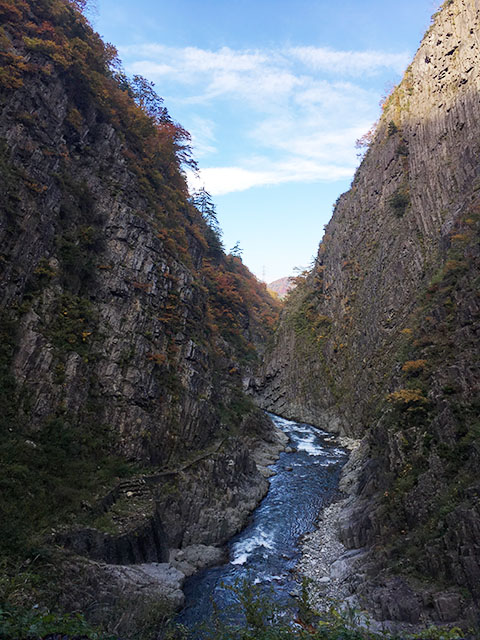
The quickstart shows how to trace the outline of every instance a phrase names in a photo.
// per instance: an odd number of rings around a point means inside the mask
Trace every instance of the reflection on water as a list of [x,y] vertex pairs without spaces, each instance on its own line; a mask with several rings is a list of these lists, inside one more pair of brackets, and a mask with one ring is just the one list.
[[314,523],[321,508],[330,500],[338,485],[340,471],[347,458],[347,452],[338,446],[336,439],[327,433],[308,425],[291,421],[271,415],[276,425],[289,435],[294,452],[281,454],[279,459],[272,467],[276,474],[272,477],[269,492],[253,514],[250,524],[229,543],[229,562],[219,567],[210,568],[188,580],[185,587],[186,607],[178,616],[178,622],[190,626],[205,620],[212,614],[212,599],[222,611],[232,603],[234,596],[228,587],[245,578],[256,584],[261,584],[273,589],[275,598],[286,601],[290,592],[298,587],[292,573],[299,556],[298,540],[300,536],[314,529]]

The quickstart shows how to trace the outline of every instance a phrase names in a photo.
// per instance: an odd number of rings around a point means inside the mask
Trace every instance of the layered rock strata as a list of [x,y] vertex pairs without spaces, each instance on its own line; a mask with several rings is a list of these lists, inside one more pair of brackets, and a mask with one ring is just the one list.
[[[289,298],[274,344],[256,384],[258,404],[287,417],[309,421],[324,428],[364,438],[362,458],[352,496],[339,522],[340,540],[348,550],[364,549],[362,579],[352,589],[380,620],[396,619],[418,624],[423,617],[446,623],[478,610],[480,575],[480,521],[478,476],[479,448],[478,416],[480,299],[478,295],[480,278],[479,229],[480,144],[479,3],[474,0],[450,0],[443,4],[399,86],[387,97],[376,132],[349,191],[339,198],[312,270]],[[403,607],[390,606],[402,594]]]
[[[198,545],[222,545],[241,525],[268,487],[262,469],[258,471],[251,452],[264,446],[277,446],[271,423],[243,393],[243,377],[250,375],[278,312],[278,305],[236,256],[224,254],[218,228],[193,205],[186,186],[185,168],[190,162],[187,133],[174,122],[147,80],[124,76],[112,47],[104,45],[78,10],[78,3],[67,0],[5,1],[0,2],[0,166],[2,177],[0,192],[0,413],[2,513],[0,519],[0,551],[10,559],[23,559],[51,541],[94,561],[112,565],[168,563],[172,552]],[[120,570],[108,573],[123,582],[140,571]]]

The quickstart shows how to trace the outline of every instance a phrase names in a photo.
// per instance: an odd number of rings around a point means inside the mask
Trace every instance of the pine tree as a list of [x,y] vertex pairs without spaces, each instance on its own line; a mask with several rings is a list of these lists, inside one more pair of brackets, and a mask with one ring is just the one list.
[[238,240],[232,248],[231,248],[229,253],[234,257],[240,258],[240,260],[243,253],[243,249],[240,246],[240,244]]
[[207,223],[216,233],[220,235],[220,229],[216,212],[216,209],[211,196],[206,190],[204,186],[198,191],[194,192],[192,196],[192,203],[202,215]]

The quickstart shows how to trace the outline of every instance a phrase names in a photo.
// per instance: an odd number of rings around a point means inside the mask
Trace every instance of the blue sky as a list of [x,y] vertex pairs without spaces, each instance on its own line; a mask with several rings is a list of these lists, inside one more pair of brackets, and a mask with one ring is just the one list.
[[379,118],[379,99],[397,83],[414,54],[441,0],[189,0],[93,0],[90,15],[94,28],[107,40],[116,46],[128,74],[138,73],[153,81],[174,119],[191,132],[195,156],[201,169],[199,177],[189,176],[193,188],[204,185],[214,198],[227,250],[239,240],[245,264],[260,278],[272,281],[309,265],[332,212],[332,206],[339,195],[349,187],[358,160],[353,143]]

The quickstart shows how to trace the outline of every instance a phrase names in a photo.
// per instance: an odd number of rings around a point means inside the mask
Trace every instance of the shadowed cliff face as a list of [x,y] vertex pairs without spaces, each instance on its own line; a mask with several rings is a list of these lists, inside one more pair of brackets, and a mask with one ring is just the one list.
[[[475,1],[445,2],[401,83],[387,99],[376,133],[349,191],[339,198],[312,271],[290,296],[274,344],[257,383],[259,403],[272,411],[366,438],[364,467],[357,488],[357,506],[341,526],[346,546],[375,548],[377,580],[379,567],[394,566],[421,592],[432,578],[440,585],[465,587],[463,605],[479,595],[480,574],[478,490],[478,415],[479,235],[480,142],[479,4]],[[418,618],[428,599],[412,596],[414,604],[401,613],[386,604],[388,597],[372,597],[374,587],[362,587],[381,617]],[[460,615],[461,603],[444,615]]]
[[[184,236],[183,246],[176,246],[163,222],[153,213],[125,159],[126,150],[112,124],[97,121],[95,111],[81,126],[81,131],[68,143],[68,125],[65,121],[69,100],[61,79],[53,77],[47,82],[28,78],[22,96],[27,96],[36,126],[30,127],[18,122],[15,107],[4,108],[1,125],[6,143],[3,150],[6,163],[30,177],[16,181],[19,203],[11,222],[4,217],[2,245],[5,289],[2,301],[4,308],[20,307],[17,343],[12,367],[18,382],[27,386],[30,394],[29,420],[39,427],[60,403],[65,411],[78,416],[92,395],[103,398],[95,412],[95,421],[108,423],[117,436],[122,453],[132,458],[148,458],[158,463],[167,460],[178,440],[182,447],[200,447],[210,440],[219,425],[219,379],[247,354],[229,344],[208,320],[212,313],[202,268],[207,259],[217,270],[235,272],[241,267],[234,258],[228,263],[223,256],[212,260],[202,234],[205,227],[186,202],[185,194],[178,190],[181,212],[169,212],[171,193],[166,202],[160,187],[156,206],[166,208]],[[237,339],[240,347],[252,340],[256,325],[249,326],[249,312],[245,305],[240,310],[244,326]],[[228,404],[228,388],[238,389],[238,374],[227,377],[225,400]],[[34,192],[29,194],[25,180],[35,179]],[[250,275],[252,288],[261,288]],[[56,157],[63,145],[65,157]],[[14,98],[23,106],[21,95]],[[251,356],[255,357],[255,349],[250,345]]]
[[[178,515],[177,528],[156,546],[224,542],[266,488],[247,452],[247,441],[269,434],[270,424],[243,394],[242,379],[256,362],[275,321],[279,306],[236,257],[224,255],[219,238],[189,200],[181,162],[188,160],[188,134],[175,124],[148,86],[129,82],[117,68],[112,48],[104,45],[69,1],[45,0],[34,3],[4,1],[0,2],[2,58],[0,72],[0,164],[2,172],[0,230],[1,433],[3,448],[1,491],[5,499],[0,545],[13,545],[12,531],[20,545],[31,543],[32,528],[41,537],[45,527],[60,520],[84,503],[84,511],[122,477],[168,470],[177,473],[203,451],[216,472],[209,477],[206,461],[165,490],[166,479],[157,484],[155,519]],[[185,532],[201,505],[217,505],[221,512],[244,500],[249,503],[229,525],[211,520],[187,539]],[[199,499],[190,511],[180,488]],[[218,494],[226,482],[229,488],[228,499]],[[157,557],[146,548],[142,559]]]

